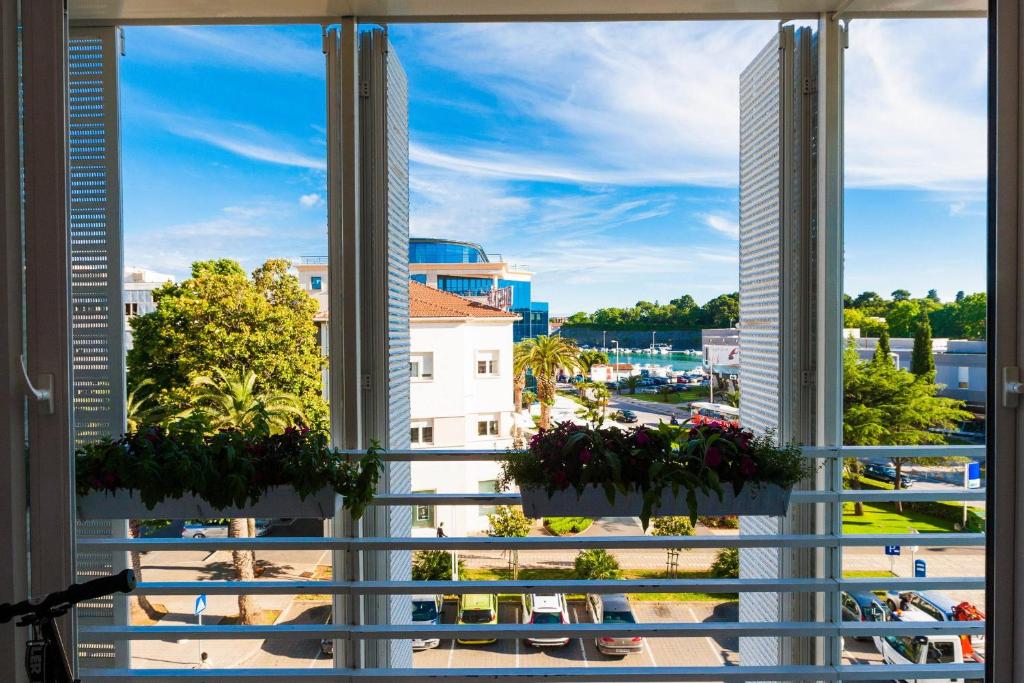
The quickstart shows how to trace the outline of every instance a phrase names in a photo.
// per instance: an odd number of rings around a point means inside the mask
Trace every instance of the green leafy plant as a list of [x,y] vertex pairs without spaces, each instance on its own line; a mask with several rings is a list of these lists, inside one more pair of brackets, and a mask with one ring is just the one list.
[[739,578],[739,552],[738,548],[723,548],[718,554],[710,569],[711,576],[715,578]]
[[[425,550],[414,553],[412,564],[412,580],[417,581],[452,581],[452,554],[446,551],[436,550]],[[463,575],[464,563],[460,558],[458,564],[459,575]]]
[[263,426],[244,431],[230,427],[210,433],[208,423],[200,416],[193,416],[164,427],[148,426],[112,439],[105,439],[87,444],[76,452],[76,486],[80,496],[95,491],[135,490],[150,510],[163,500],[180,498],[186,494],[198,496],[217,508],[244,507],[256,502],[271,486],[292,486],[302,500],[327,485],[344,497],[343,505],[358,519],[373,498],[381,467],[378,444],[374,443],[364,456],[355,462],[329,448],[327,434],[305,428],[290,427],[280,434],[272,434]]
[[655,427],[639,426],[624,430],[617,427],[595,428],[564,422],[533,436],[527,452],[512,452],[505,458],[500,483],[504,489],[514,483],[521,487],[543,488],[550,495],[573,487],[580,496],[587,487],[602,488],[611,504],[617,494],[642,493],[643,505],[639,516],[645,529],[666,490],[676,496],[685,495],[692,524],[697,520],[698,494],[723,496],[723,487],[728,486],[738,495],[744,488],[774,485],[787,488],[809,475],[814,467],[795,445],[776,445],[772,432],[757,437],[751,432],[732,425],[714,422],[698,425],[674,425],[662,423]]
[[582,550],[574,560],[574,570],[577,578],[590,580],[609,579],[619,579],[622,573],[618,562],[615,557],[603,549]]

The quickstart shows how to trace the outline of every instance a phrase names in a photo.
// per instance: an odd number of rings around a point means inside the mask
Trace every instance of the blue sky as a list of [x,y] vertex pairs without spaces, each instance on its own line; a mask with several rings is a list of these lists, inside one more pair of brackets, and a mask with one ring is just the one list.
[[[655,24],[394,26],[390,39],[410,78],[411,234],[477,241],[493,252],[535,270],[535,298],[550,300],[552,315],[692,294],[700,301],[737,288],[738,73],[776,30],[774,22],[692,22]],[[172,27],[127,29],[127,53],[121,64],[126,264],[181,277],[198,258],[234,257],[250,269],[266,258],[326,253],[325,79],[319,27]],[[983,20],[856,21],[852,24],[846,76],[846,291],[909,289],[919,296],[936,287],[943,297],[984,288],[985,28]]]

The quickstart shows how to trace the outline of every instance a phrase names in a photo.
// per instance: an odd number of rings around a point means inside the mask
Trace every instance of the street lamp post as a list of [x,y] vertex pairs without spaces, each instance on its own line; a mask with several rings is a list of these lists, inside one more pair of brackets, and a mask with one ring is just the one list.
[[612,342],[615,346],[615,376],[617,391],[621,396],[621,383],[619,363],[619,344],[618,340],[613,339]]

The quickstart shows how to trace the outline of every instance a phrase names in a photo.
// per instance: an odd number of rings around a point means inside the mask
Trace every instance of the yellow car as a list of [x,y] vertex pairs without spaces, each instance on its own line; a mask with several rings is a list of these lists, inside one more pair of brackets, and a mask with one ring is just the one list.
[[[462,625],[494,625],[498,623],[498,603],[496,595],[478,594],[467,594],[460,597],[457,624]],[[456,640],[460,644],[489,644],[494,643],[495,639],[482,639],[460,638]]]

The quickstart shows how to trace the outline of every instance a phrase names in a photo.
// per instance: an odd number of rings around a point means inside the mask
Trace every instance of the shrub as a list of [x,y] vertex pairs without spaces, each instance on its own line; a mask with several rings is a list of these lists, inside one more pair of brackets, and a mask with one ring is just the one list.
[[688,536],[694,534],[694,526],[688,517],[680,516],[665,516],[652,518],[653,535],[658,536]]
[[[452,580],[452,554],[446,551],[434,550],[417,551],[413,556],[412,569],[412,580],[417,581],[443,581]],[[459,558],[458,563],[459,574],[463,574],[464,562]]]
[[557,536],[580,533],[590,527],[593,521],[592,519],[584,517],[551,517],[544,519],[544,525],[548,532]]
[[528,408],[534,403],[538,402],[538,397],[536,393],[532,391],[526,390],[522,392],[522,408]]
[[576,577],[580,579],[618,579],[621,575],[621,569],[616,558],[603,549],[591,549],[580,552],[575,559],[574,566]]
[[698,518],[698,523],[708,528],[735,529],[739,529],[739,518],[735,516],[712,517],[702,516]]
[[718,554],[710,569],[711,576],[715,578],[739,578],[739,548],[723,548]]

